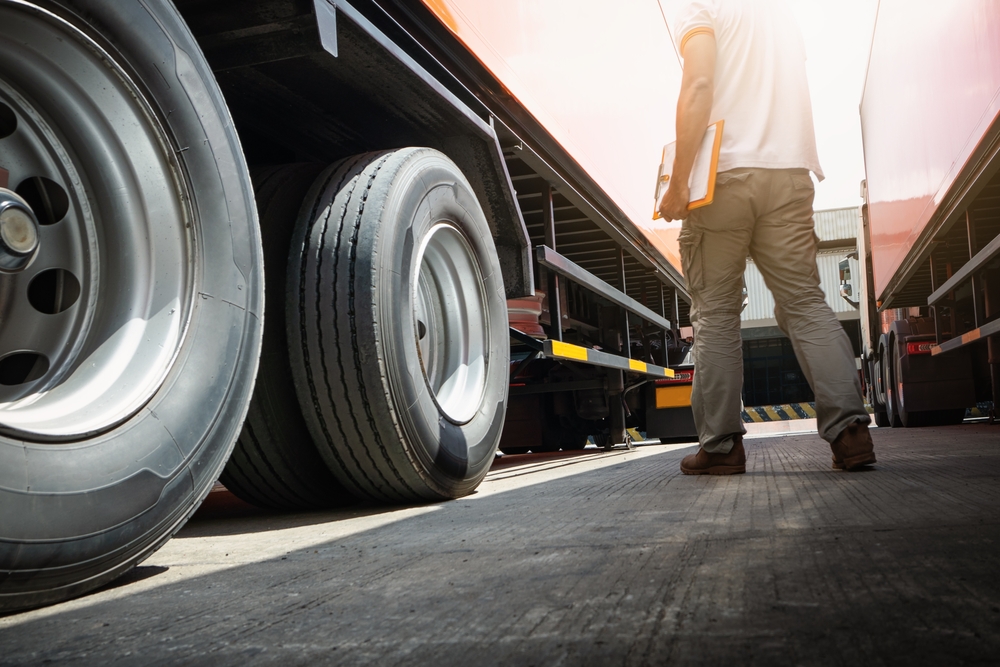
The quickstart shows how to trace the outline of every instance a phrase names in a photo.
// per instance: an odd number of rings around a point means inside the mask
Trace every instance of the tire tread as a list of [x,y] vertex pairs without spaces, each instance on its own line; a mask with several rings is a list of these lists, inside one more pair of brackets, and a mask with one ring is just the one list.
[[[382,501],[398,501],[403,499],[392,491],[366,445],[369,434],[360,428],[355,411],[349,400],[344,406],[337,398],[330,376],[336,374],[340,380],[341,395],[345,398],[354,392],[346,381],[342,345],[332,345],[337,357],[331,369],[321,325],[310,331],[307,315],[311,296],[312,308],[318,322],[331,315],[336,339],[340,339],[337,299],[341,291],[337,280],[343,230],[348,211],[348,204],[355,190],[359,165],[362,169],[380,154],[362,154],[332,166],[323,185],[316,189],[314,202],[306,222],[305,237],[299,249],[303,257],[309,246],[308,240],[315,232],[316,225],[321,224],[317,248],[324,248],[327,233],[336,234],[337,241],[334,250],[332,276],[334,301],[331,306],[332,313],[327,313],[322,304],[323,291],[317,287],[323,282],[324,266],[321,253],[312,274],[307,261],[300,261],[297,299],[300,345],[303,361],[301,365],[313,412],[304,409],[309,423],[322,434],[326,447],[320,450],[328,455],[328,464],[354,492]],[[329,407],[342,443],[355,442],[357,446],[338,446],[323,415],[319,382],[324,385],[325,402]],[[336,195],[321,220],[319,214],[323,204],[323,194],[332,190]],[[330,229],[336,200],[344,200],[340,219],[332,223],[335,229]],[[320,359],[311,359],[309,339],[314,336]],[[371,465],[366,467],[357,455],[358,448],[367,455]],[[379,484],[372,477],[381,477],[384,484]],[[356,333],[351,340],[357,340]]]
[[[283,308],[270,309],[269,315],[278,325],[265,326],[264,354],[250,407],[236,446],[219,480],[236,496],[252,504],[271,509],[298,510],[329,508],[352,503],[354,499],[325,466],[309,434],[295,396],[287,395],[293,384],[288,358]],[[255,171],[253,175],[262,231],[265,241],[267,282],[270,297],[283,292],[290,232],[306,192],[320,170],[315,164],[277,166]]]

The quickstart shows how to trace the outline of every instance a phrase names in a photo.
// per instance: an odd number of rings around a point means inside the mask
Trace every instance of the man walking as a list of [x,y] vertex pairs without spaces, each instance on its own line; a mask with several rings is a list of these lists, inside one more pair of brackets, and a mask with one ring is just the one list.
[[[834,468],[853,470],[876,462],[850,341],[820,291],[812,207],[814,190],[809,171],[824,179],[817,157],[801,33],[783,0],[692,0],[681,12],[674,30],[684,66],[677,115],[676,153],[669,187],[658,205],[663,218],[684,220],[679,240],[683,270],[692,299],[695,375],[691,404],[701,446],[698,453],[684,458],[680,469],[686,474],[734,474],[746,472],[741,414],[742,356],[740,321],[742,278],[748,253],[755,261],[776,301],[775,315],[780,328],[790,338],[798,360],[815,395],[819,435],[832,445]],[[690,171],[708,124],[725,120],[714,199],[711,205],[688,212]]]

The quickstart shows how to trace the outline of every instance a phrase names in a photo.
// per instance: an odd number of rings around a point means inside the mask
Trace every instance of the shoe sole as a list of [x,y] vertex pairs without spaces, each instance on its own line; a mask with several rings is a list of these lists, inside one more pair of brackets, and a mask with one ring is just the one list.
[[831,466],[835,469],[851,471],[869,465],[874,464],[878,461],[873,453],[859,455],[845,461],[838,461],[834,458]]
[[687,469],[681,466],[681,472],[686,475],[725,475],[744,474],[746,471],[745,465],[739,466],[718,466],[718,465],[703,469]]

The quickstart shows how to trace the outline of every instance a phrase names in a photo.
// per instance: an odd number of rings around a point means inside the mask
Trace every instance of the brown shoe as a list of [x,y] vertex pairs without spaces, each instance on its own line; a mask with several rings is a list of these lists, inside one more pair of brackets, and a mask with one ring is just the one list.
[[698,452],[684,457],[680,464],[681,472],[688,475],[699,475],[703,474],[722,475],[743,474],[746,470],[746,458],[741,435],[734,435],[734,444],[730,452],[726,454],[710,454],[699,448]]
[[864,466],[876,463],[876,459],[873,449],[873,443],[867,425],[858,421],[850,425],[841,432],[831,445],[831,449],[833,453],[833,469],[855,470]]

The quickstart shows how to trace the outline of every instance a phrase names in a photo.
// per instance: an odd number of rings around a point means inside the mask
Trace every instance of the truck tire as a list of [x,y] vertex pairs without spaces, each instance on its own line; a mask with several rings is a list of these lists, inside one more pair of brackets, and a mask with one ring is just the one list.
[[357,501],[343,487],[326,467],[309,434],[296,397],[289,361],[284,308],[280,307],[285,298],[288,251],[297,218],[305,195],[322,169],[323,165],[299,164],[266,168],[252,172],[264,251],[265,283],[265,300],[280,306],[272,310],[265,320],[260,366],[248,412],[239,438],[220,480],[235,496],[261,507],[283,510],[319,509],[346,505]]
[[880,378],[875,377],[876,363],[872,360],[862,360],[863,378],[862,377],[863,392],[866,400],[871,406],[873,410],[873,419],[876,425],[883,428],[891,426],[886,411],[886,407],[880,400],[878,393],[878,386],[880,383]]
[[895,369],[896,365],[895,360],[895,345],[893,340],[888,343],[889,349],[883,349],[881,358],[885,360],[882,366],[883,378],[883,385],[885,390],[886,404],[885,403],[887,425],[894,428],[903,427],[899,417],[899,410],[897,393],[895,384],[896,380]]
[[898,389],[902,384],[899,350],[899,344],[895,339],[892,344],[892,369],[894,382],[893,387],[893,393],[894,413],[896,418],[901,426],[907,428],[921,427],[927,424],[926,413],[922,412],[907,411],[903,402],[901,393]]
[[468,181],[446,156],[425,147],[354,156],[328,168],[308,195],[293,240],[289,264],[287,318],[291,361],[296,389],[310,432],[332,471],[351,493],[381,501],[404,502],[450,499],[470,494],[485,476],[493,460],[503,426],[509,378],[509,351],[505,294],[499,263],[489,226]]
[[102,586],[149,556],[182,526],[214,484],[236,440],[251,394],[259,353],[263,299],[260,242],[250,180],[226,105],[199,48],[169,0],[68,0],[60,3],[0,3],[0,166],[10,171],[10,186],[31,203],[41,224],[39,255],[24,273],[0,276],[0,597],[0,611],[8,612],[63,600]]

